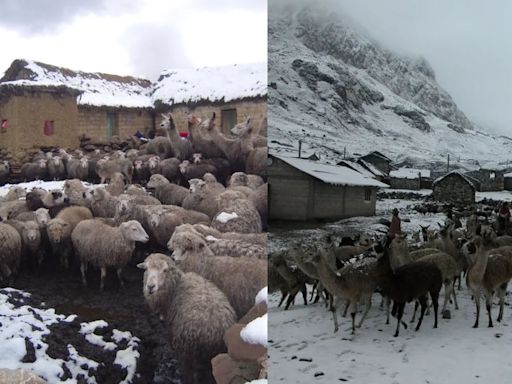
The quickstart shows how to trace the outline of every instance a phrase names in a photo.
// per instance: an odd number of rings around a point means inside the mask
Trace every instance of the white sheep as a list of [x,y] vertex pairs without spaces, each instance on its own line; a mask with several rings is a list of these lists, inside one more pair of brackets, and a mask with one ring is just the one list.
[[71,235],[71,239],[74,247],[80,259],[81,265],[82,283],[87,286],[86,272],[89,263],[101,269],[101,277],[100,290],[103,291],[107,271],[107,267],[115,267],[117,271],[117,275],[121,285],[124,286],[122,278],[122,270],[127,265],[131,258],[134,250],[136,241],[146,243],[149,239],[149,237],[139,222],[133,220],[123,223],[118,227],[113,227],[95,219],[81,221],[73,231]]

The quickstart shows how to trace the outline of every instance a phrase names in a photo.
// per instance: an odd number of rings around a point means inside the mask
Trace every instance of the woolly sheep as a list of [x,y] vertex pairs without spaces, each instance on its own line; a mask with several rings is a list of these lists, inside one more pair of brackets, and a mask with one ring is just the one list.
[[84,193],[88,190],[87,189],[80,180],[76,178],[77,179],[70,179],[65,181],[63,187],[64,195],[68,198],[71,205],[87,206],[88,204],[84,197]]
[[47,166],[48,170],[48,175],[50,180],[61,180],[65,178],[66,176],[66,170],[63,162],[61,157],[59,156],[53,156],[52,158],[48,160]]
[[8,201],[0,203],[0,220],[6,220],[10,218],[15,217],[22,212],[27,212],[28,209],[24,201],[20,200],[13,201]]
[[217,199],[218,203],[218,212],[212,222],[212,227],[222,232],[258,233],[262,231],[262,224],[261,217],[251,201],[239,198],[237,199],[232,199],[233,195],[230,190],[220,194]]
[[112,175],[112,176],[108,184],[105,188],[112,196],[117,196],[121,195],[124,191],[125,187],[125,177],[122,173],[118,172],[117,172]]
[[148,188],[155,188],[155,197],[163,204],[176,205],[181,206],[186,196],[188,195],[189,191],[188,189],[178,185],[171,183],[164,176],[157,174],[151,176],[149,181],[147,185]]
[[115,215],[116,207],[118,199],[110,194],[105,188],[102,187],[98,188],[89,189],[86,193],[85,191],[85,196],[89,203],[92,211],[95,217],[114,217]]
[[89,161],[87,157],[82,157],[79,159],[73,158],[69,158],[67,168],[67,175],[69,179],[78,179],[84,181],[88,179],[89,173]]
[[254,304],[254,297],[261,289],[267,285],[267,264],[266,260],[244,257],[234,258],[226,256],[213,256],[206,245],[196,237],[187,232],[181,231],[172,235],[167,248],[173,252],[172,258],[179,262],[178,266],[185,272],[194,272],[211,281],[225,293],[240,319]]
[[7,220],[4,224],[9,224],[17,230],[21,238],[21,262],[24,263],[27,268],[35,269],[42,261],[40,249],[41,243],[41,232],[38,223],[34,221]]
[[47,162],[44,158],[32,163],[26,163],[22,165],[21,170],[21,175],[24,181],[43,180],[47,177]]
[[60,256],[60,260],[61,264],[65,269],[69,269],[69,255],[71,251],[71,234],[78,223],[83,220],[92,219],[93,216],[89,208],[76,206],[64,208],[54,219],[51,219],[47,226],[47,233],[54,253]]
[[171,212],[160,210],[149,215],[148,225],[152,234],[155,238],[158,244],[163,247],[166,247],[168,242],[176,227],[182,224],[187,223],[191,224],[202,223],[209,224],[209,218],[205,214],[191,210],[187,210],[180,207],[176,207],[179,208]]
[[7,224],[0,222],[0,280],[3,282],[7,282],[12,283],[20,264],[21,256],[21,237],[15,228]]
[[188,160],[184,160],[179,166],[179,170],[186,180],[197,178],[202,178],[206,172],[215,175],[218,173],[216,167],[210,164],[206,163],[192,163]]
[[71,239],[74,247],[80,260],[82,280],[83,286],[87,285],[86,273],[88,265],[90,264],[101,269],[101,277],[100,290],[103,291],[108,266],[116,268],[117,274],[120,283],[124,288],[124,283],[122,277],[123,268],[127,265],[131,258],[135,247],[135,241],[145,243],[150,239],[147,234],[139,222],[133,220],[121,223],[119,227],[113,227],[108,225],[97,219],[90,219],[79,222],[71,234]]
[[102,184],[111,179],[115,172],[119,172],[125,176],[127,184],[131,184],[132,180],[133,172],[133,166],[132,162],[128,159],[124,158],[119,158],[117,159],[111,159],[107,160],[101,159],[96,163],[96,171],[101,180]]
[[0,186],[5,184],[8,182],[10,173],[10,166],[9,162],[5,160],[0,162]]
[[[143,294],[151,309],[161,314],[169,328],[170,344],[183,361],[184,375],[189,378],[193,378],[201,368],[209,365],[212,358],[226,350],[223,338],[225,333],[236,321],[234,311],[223,293],[213,284],[204,278],[194,273],[183,273],[170,258],[162,254],[151,254],[138,267],[144,270]],[[197,377],[197,382],[205,382]]]
[[26,196],[26,192],[25,189],[19,186],[12,186],[14,187],[10,187],[7,193],[0,201],[12,201],[17,200]]
[[216,192],[211,190],[203,180],[197,179],[189,179],[190,185],[190,192],[187,194],[182,203],[183,208],[190,209],[207,214],[211,221],[218,211],[216,200],[215,200],[217,196]]

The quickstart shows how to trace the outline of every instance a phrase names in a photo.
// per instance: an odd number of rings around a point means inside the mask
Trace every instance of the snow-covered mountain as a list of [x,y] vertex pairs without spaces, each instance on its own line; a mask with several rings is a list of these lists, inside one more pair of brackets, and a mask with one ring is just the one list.
[[487,133],[469,120],[443,88],[436,81],[435,72],[423,57],[414,58],[401,56],[383,47],[358,26],[348,16],[319,5],[282,5],[271,2],[269,6],[269,89],[268,93],[269,113],[269,144],[271,152],[297,151],[298,141],[303,140],[303,149],[310,149],[330,160],[340,159],[345,149],[347,154],[362,153],[377,149],[398,162],[424,166],[435,163],[443,163],[449,153],[452,163],[468,168],[495,163],[507,164],[512,146],[512,139]]

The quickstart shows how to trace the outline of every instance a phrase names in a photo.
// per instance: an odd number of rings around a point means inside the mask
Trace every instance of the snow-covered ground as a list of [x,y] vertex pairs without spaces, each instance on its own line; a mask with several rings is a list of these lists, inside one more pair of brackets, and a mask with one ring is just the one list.
[[[53,190],[62,190],[64,185],[64,181],[49,181],[35,180],[37,181],[24,182],[16,184],[6,184],[0,187],[0,197],[5,196],[8,192],[11,187],[17,186],[23,188],[29,193],[33,188],[40,188],[44,189],[48,191]],[[87,182],[83,182],[84,185],[89,188],[95,188],[100,187],[105,185],[103,184],[92,184]]]
[[[355,336],[350,333],[351,322],[349,317],[343,319],[339,309],[340,330],[335,335],[331,312],[327,311],[323,303],[304,305],[301,295],[297,295],[294,306],[287,310],[277,307],[280,299],[280,293],[269,295],[269,381],[274,382],[299,383],[332,383],[336,382],[401,384],[406,383],[427,383],[431,384],[454,383],[508,382],[508,378],[512,372],[512,363],[508,356],[512,335],[506,328],[512,324],[512,314],[506,305],[503,324],[495,323],[494,328],[488,328],[484,304],[480,320],[480,329],[472,329],[476,309],[464,282],[461,291],[457,291],[460,309],[456,310],[450,305],[452,319],[444,319],[439,315],[439,329],[433,329],[433,314],[426,316],[419,331],[401,328],[399,337],[393,338],[396,322],[393,317],[389,325],[385,324],[385,311],[379,307],[381,299],[378,294],[374,295],[372,307],[361,329],[357,329]],[[419,225],[430,225],[434,227],[446,220],[445,214],[422,214],[410,209],[422,200],[382,199],[377,201],[376,217],[356,217],[310,229],[282,230],[269,233],[269,247],[271,251],[286,247],[290,241],[299,240],[313,243],[327,230],[340,235],[361,232],[378,233],[387,229],[379,220],[390,219],[392,208],[398,208],[402,219],[402,230],[410,234],[420,229]],[[479,193],[477,198],[510,199],[512,195],[508,191]],[[408,322],[412,314],[413,304],[408,304],[404,318]],[[498,308],[494,305],[493,318],[497,318]],[[440,301],[444,298],[442,290]]]
[[[503,324],[495,323],[494,328],[487,328],[486,314],[481,313],[480,328],[472,329],[476,309],[465,285],[462,291],[457,292],[460,309],[451,311],[452,319],[443,319],[440,315],[438,328],[433,330],[433,313],[425,317],[420,330],[416,332],[409,326],[407,330],[401,329],[399,338],[393,336],[397,321],[392,317],[389,325],[385,325],[385,311],[379,307],[380,295],[374,295],[373,305],[361,329],[357,329],[355,335],[351,335],[349,317],[343,319],[339,312],[340,330],[335,335],[332,317],[322,303],[303,305],[302,298],[297,297],[295,305],[287,311],[277,307],[280,294],[269,295],[269,382],[304,383],[328,383],[347,382],[356,384],[377,383],[402,384],[408,383],[451,384],[466,384],[491,382],[500,383],[508,382],[512,372],[512,362],[509,357],[512,334],[508,328],[512,323],[512,314],[509,307],[505,308]],[[410,303],[406,308],[405,321],[409,321],[413,307]],[[496,305],[492,316],[497,317]]]
[[[133,382],[139,356],[138,348],[140,340],[129,332],[124,332],[113,329],[109,337],[108,322],[100,321],[77,323],[77,315],[67,316],[56,314],[54,309],[40,305],[34,306],[31,302],[31,294],[10,288],[0,289],[0,367],[11,369],[21,368],[30,371],[52,383],[62,382],[71,383],[97,383],[96,376],[99,371],[114,368],[127,371],[120,383],[128,384]],[[51,336],[57,327],[65,327],[69,338],[64,341]],[[102,361],[98,356],[104,356],[102,350],[115,356],[114,362]],[[85,336],[85,342],[79,335]],[[96,355],[96,360],[90,357]]]

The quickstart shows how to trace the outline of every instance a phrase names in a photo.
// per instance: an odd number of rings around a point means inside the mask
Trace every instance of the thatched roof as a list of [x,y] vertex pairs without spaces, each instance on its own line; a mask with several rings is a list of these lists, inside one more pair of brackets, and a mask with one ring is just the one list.
[[155,85],[151,96],[156,105],[189,105],[226,103],[231,101],[235,101],[262,98],[267,96],[267,63],[255,63],[253,64],[242,64],[214,67],[206,67],[194,69],[176,69],[163,71]]
[[63,87],[75,90],[80,92],[78,103],[84,105],[141,108],[151,108],[153,104],[149,95],[152,85],[149,80],[127,76],[122,76],[100,73],[92,73],[72,70],[29,60],[19,59],[14,61],[5,73],[4,77],[0,81],[0,86],[43,87]]

